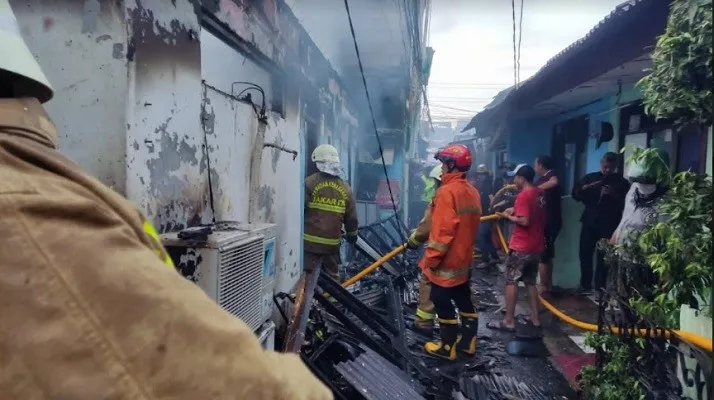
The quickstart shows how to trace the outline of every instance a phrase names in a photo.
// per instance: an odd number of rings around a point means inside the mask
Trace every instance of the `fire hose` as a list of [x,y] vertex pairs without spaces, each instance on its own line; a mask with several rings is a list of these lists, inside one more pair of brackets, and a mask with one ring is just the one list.
[[[677,330],[658,332],[653,330],[639,329],[626,329],[622,332],[640,337],[664,337],[668,339],[673,335],[686,342],[696,346],[710,353],[713,351],[712,340],[697,334],[681,330]],[[407,249],[407,244],[402,244],[383,256],[351,278],[342,283],[342,286],[346,288],[352,285],[401,253]],[[540,303],[553,314],[561,320],[566,323],[584,330],[595,332],[599,330],[597,325],[579,321],[565,314],[550,303],[541,296],[539,296]],[[507,254],[510,252],[504,235],[499,224],[495,224],[498,237],[503,251]],[[481,222],[492,221],[502,219],[501,214],[493,214],[481,217]],[[611,327],[611,334],[620,334],[621,330],[616,327]]]

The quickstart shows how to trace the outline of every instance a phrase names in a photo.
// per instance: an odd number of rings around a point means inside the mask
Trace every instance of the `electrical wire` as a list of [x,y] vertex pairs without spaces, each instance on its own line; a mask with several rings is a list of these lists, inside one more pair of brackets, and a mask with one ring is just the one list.
[[[373,127],[376,137],[383,169],[387,183],[387,187],[390,197],[395,215],[398,215],[398,211],[391,186],[384,156],[382,143],[379,134],[374,111],[369,93],[367,82],[357,40],[348,0],[343,0],[348,18],[350,30],[354,45],[359,68],[365,92]],[[400,232],[406,243],[406,238],[403,232]]]
[[524,0],[521,0],[520,14],[519,21],[518,33],[517,58],[517,84],[520,84],[521,80],[520,76],[521,62],[521,54],[522,32],[523,14],[524,4]]
[[516,34],[516,11],[515,0],[511,0],[512,10],[512,31],[513,39],[512,37],[513,45],[513,67],[514,85],[517,89],[518,86],[517,65],[517,52],[516,45],[517,47]]

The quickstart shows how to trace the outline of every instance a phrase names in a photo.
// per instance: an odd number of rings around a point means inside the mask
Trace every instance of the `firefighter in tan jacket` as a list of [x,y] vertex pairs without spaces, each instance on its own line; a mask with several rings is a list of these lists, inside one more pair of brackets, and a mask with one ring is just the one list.
[[344,224],[347,240],[351,246],[351,253],[354,253],[354,246],[358,237],[358,222],[355,199],[351,189],[340,177],[341,171],[341,166],[337,150],[332,145],[324,144],[317,147],[313,152],[311,158],[316,165],[318,172],[307,177],[305,182],[304,227],[304,269],[310,271],[322,261],[322,266],[330,275],[334,279],[339,281],[340,247],[343,226]]
[[[433,333],[435,316],[434,311],[434,306],[430,298],[431,292],[431,283],[421,272],[419,275],[419,286],[418,301],[414,328],[421,333],[430,337]],[[427,208],[415,231],[411,234],[408,240],[408,245],[410,249],[417,249],[421,246],[428,240],[431,227],[431,204]],[[441,182],[442,169],[441,164],[434,166],[429,175],[429,178],[435,180],[435,191],[440,186]]]
[[38,400],[43,399],[168,399],[177,400],[216,399],[281,399],[328,400],[334,398],[328,389],[312,375],[297,355],[285,355],[264,351],[247,325],[224,311],[193,284],[180,276],[173,268],[152,227],[128,201],[87,174],[57,151],[57,132],[41,104],[53,97],[52,89],[22,39],[7,0],[0,0],[0,177],[0,231],[4,232],[0,245],[0,395],[4,399]]

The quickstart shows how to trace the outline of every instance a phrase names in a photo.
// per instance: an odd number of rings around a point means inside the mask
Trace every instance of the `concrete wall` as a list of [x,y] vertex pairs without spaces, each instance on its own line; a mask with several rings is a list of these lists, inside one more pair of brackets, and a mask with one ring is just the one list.
[[10,0],[11,5],[16,15],[24,39],[36,57],[55,91],[54,99],[46,104],[49,115],[57,126],[60,150],[107,185],[126,195],[126,137],[127,129],[125,112],[127,99],[128,81],[126,65],[127,33],[124,11],[117,2],[50,0]]
[[[321,142],[336,141],[343,160],[349,160],[351,134],[356,131],[356,113],[337,75],[283,2],[236,0],[205,1],[203,10],[223,30],[219,42],[223,47],[202,43],[201,17],[191,0],[62,1],[12,0],[22,32],[56,90],[56,97],[47,107],[58,127],[61,149],[106,184],[126,195],[163,233],[212,221],[209,179],[214,193],[213,206],[216,220],[264,221],[278,224],[276,256],[278,291],[290,291],[301,270],[303,203],[296,200],[303,191],[305,139],[302,119],[306,93],[310,93],[320,123]],[[282,109],[268,105],[267,124],[260,123],[251,105],[235,98],[229,86],[234,81],[251,81],[267,87],[277,82],[284,89],[279,100],[266,88],[268,103],[283,101]],[[263,147],[264,142],[300,152],[298,158],[285,151]],[[255,60],[262,68],[248,68],[248,60]],[[266,82],[265,69],[275,79]],[[249,187],[250,177],[258,184]],[[250,159],[258,160],[252,170]],[[259,95],[251,94],[259,105]]]

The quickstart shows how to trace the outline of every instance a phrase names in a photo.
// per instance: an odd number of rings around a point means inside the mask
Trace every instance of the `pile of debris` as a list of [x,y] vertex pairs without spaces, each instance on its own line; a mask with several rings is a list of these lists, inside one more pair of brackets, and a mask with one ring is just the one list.
[[[302,276],[296,297],[280,296],[292,300],[292,311],[286,333],[280,337],[285,351],[299,352],[304,362],[333,392],[336,399],[365,399],[370,400],[419,399],[548,399],[541,391],[509,378],[495,375],[489,371],[500,361],[490,357],[479,357],[450,362],[430,356],[423,351],[424,342],[431,339],[420,335],[410,329],[417,297],[418,272],[416,266],[418,255],[408,252],[397,257],[361,281],[357,287],[346,289],[318,269]],[[357,248],[359,255],[353,263],[346,268],[350,277],[401,243],[407,229],[395,219],[361,228]],[[485,337],[481,342],[482,349],[491,345]]]

